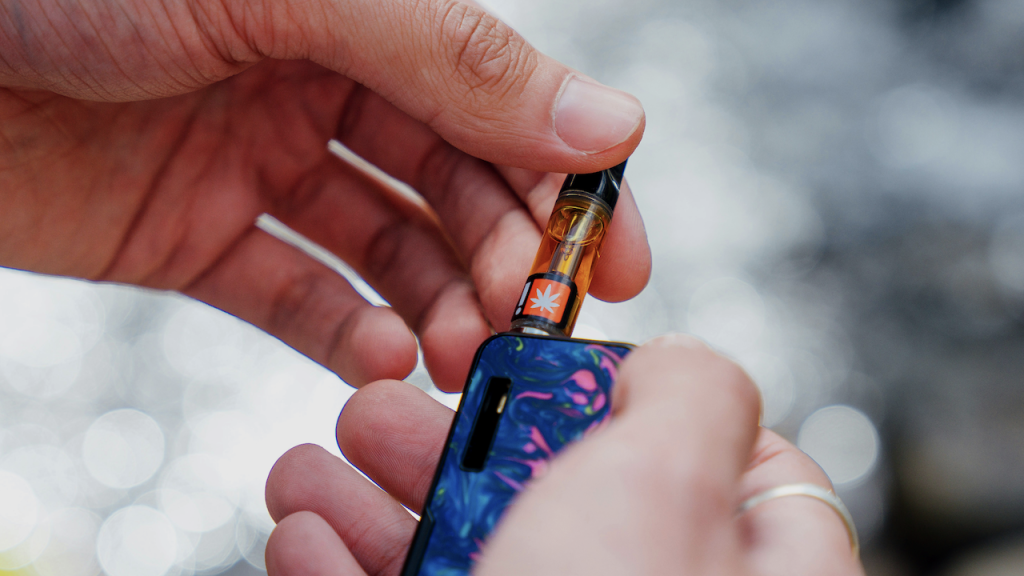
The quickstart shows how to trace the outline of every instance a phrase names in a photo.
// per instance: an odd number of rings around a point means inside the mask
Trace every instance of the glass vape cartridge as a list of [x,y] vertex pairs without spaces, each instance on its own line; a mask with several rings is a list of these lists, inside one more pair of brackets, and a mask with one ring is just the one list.
[[592,174],[570,174],[563,183],[528,278],[514,313],[510,332],[571,336],[582,301],[589,288],[599,251],[619,195],[619,190],[626,163]]

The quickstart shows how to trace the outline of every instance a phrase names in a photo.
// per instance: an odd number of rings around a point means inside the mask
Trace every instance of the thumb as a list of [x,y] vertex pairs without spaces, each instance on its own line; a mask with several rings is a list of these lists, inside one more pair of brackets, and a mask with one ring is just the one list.
[[267,56],[278,58],[308,58],[344,74],[376,92],[413,117],[425,123],[458,148],[488,161],[546,171],[589,172],[623,161],[639,143],[644,127],[644,112],[636,97],[605,86],[540,53],[514,30],[478,6],[455,0],[291,0],[255,3],[261,8],[255,10],[250,0],[227,1],[234,29],[249,37],[245,41]]

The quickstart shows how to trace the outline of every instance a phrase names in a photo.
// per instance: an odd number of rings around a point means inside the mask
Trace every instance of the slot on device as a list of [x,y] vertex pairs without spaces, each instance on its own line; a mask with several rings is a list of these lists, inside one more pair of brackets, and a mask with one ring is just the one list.
[[461,468],[468,471],[482,471],[489,453],[502,415],[506,407],[512,382],[510,378],[498,377],[492,377],[487,384],[481,406],[471,432],[461,464]]

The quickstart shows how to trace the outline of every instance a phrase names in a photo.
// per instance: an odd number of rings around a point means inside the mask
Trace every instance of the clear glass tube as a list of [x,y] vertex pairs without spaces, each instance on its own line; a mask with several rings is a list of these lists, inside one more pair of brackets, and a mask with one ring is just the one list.
[[593,195],[571,192],[559,196],[547,226],[513,319],[511,331],[569,336],[573,330],[582,301],[591,283],[593,272],[612,212],[605,202]]

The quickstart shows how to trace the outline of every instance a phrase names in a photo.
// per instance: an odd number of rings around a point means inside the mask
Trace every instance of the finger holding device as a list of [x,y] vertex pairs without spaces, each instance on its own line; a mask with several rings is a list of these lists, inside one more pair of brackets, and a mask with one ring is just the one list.
[[[855,527],[821,469],[793,445],[758,425],[759,400],[756,388],[742,369],[695,339],[678,335],[661,337],[636,350],[631,345],[569,338],[596,264],[624,165],[598,173],[567,176],[514,314],[511,331],[491,337],[478,348],[460,406],[449,429],[450,413],[421,391],[398,381],[380,381],[358,391],[338,422],[338,443],[349,460],[377,484],[367,481],[345,463],[315,446],[297,447],[280,459],[268,482],[268,508],[279,525],[266,546],[270,574],[310,573],[310,566],[322,566],[322,574],[489,575],[714,574],[718,576],[799,576],[823,573],[861,576]],[[417,525],[402,505],[423,515]],[[608,421],[614,391],[616,419]],[[566,447],[599,428],[601,433]]]
[[482,544],[527,482],[544,474],[549,459],[566,446],[601,426],[610,414],[609,400],[619,365],[633,347],[627,344],[569,339],[593,274],[604,236],[613,214],[626,162],[596,173],[568,175],[561,189],[530,273],[515,309],[510,331],[489,338],[477,351],[462,398],[423,509],[423,513],[402,572],[403,576],[423,576],[468,574],[479,555]]

